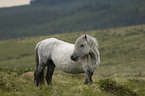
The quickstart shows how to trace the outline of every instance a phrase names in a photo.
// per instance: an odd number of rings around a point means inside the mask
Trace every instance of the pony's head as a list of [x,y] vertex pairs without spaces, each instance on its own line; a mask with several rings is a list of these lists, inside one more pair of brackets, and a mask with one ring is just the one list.
[[71,54],[71,59],[74,61],[76,61],[80,58],[84,56],[89,54],[91,50],[95,49],[93,48],[98,48],[98,45],[96,39],[86,34],[81,36],[76,40],[75,45],[73,52],[72,56]]

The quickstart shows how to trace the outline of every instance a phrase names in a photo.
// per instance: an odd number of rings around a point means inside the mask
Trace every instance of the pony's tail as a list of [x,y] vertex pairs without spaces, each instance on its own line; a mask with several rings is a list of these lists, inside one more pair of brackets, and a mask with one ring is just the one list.
[[[34,82],[37,87],[39,83],[42,84],[44,83],[44,71],[39,72],[41,73],[38,72],[39,60],[38,52],[38,48],[40,44],[40,42],[36,45],[35,50],[35,67],[34,78]],[[40,75],[37,75],[38,74]]]
[[35,48],[35,71],[39,70],[38,69],[39,63],[38,51],[38,47],[40,43],[38,43]]

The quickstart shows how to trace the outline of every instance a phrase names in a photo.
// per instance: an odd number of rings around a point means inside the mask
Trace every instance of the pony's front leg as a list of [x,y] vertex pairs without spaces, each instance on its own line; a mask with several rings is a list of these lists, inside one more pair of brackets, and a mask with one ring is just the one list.
[[85,71],[86,79],[84,84],[89,84],[87,83],[92,82],[92,77],[93,73],[90,68],[86,68]]
[[86,76],[86,79],[84,84],[89,84],[87,83],[92,82],[92,76],[94,71],[91,70],[93,69],[89,67],[91,66],[89,66],[91,62],[90,59],[89,55],[87,56],[85,56],[85,57],[81,59],[83,66],[84,71]]

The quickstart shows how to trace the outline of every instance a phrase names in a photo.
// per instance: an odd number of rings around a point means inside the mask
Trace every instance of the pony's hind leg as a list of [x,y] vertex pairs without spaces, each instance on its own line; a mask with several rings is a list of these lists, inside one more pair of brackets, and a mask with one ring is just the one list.
[[38,70],[35,71],[34,76],[34,82],[35,86],[39,86],[37,85],[42,84],[44,83],[44,70],[45,66],[38,66]]
[[50,60],[47,65],[47,72],[45,77],[48,85],[51,84],[53,72],[54,72],[55,66],[52,60]]

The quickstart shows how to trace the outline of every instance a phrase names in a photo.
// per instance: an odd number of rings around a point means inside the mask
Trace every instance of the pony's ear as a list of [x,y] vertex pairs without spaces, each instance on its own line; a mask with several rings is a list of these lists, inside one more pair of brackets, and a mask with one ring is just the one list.
[[84,37],[85,39],[87,42],[87,35],[86,33]]

